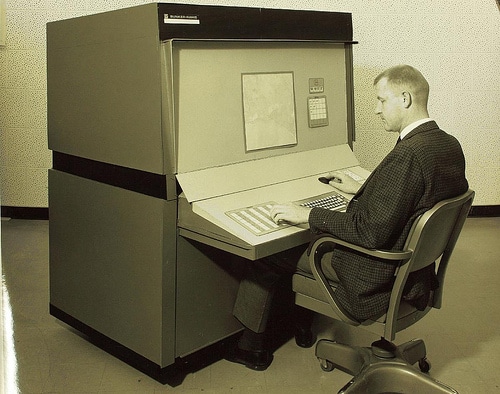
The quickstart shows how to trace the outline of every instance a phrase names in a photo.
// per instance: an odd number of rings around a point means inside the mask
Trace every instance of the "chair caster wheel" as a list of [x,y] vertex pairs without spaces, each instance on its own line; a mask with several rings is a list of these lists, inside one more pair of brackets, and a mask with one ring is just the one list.
[[320,366],[323,372],[330,372],[334,370],[333,362],[332,364],[330,361],[322,359],[318,359],[320,362]]
[[423,358],[418,361],[419,369],[424,373],[428,373],[430,369],[430,364],[426,358]]

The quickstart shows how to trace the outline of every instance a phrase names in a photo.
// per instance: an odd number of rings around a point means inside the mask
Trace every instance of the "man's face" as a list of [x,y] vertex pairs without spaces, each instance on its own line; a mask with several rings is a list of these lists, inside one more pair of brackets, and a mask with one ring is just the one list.
[[375,86],[375,90],[377,97],[377,103],[375,113],[381,117],[385,131],[400,132],[402,128],[404,104],[402,94],[394,91],[387,82],[387,78],[382,78]]

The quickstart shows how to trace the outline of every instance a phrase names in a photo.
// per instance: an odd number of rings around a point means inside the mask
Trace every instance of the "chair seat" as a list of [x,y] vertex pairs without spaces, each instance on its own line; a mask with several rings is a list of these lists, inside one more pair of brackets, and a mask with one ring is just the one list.
[[[311,298],[324,304],[325,308],[316,311],[322,313],[326,312],[327,316],[335,317],[329,305],[325,295],[317,284],[312,274],[300,272],[293,275],[292,284],[294,291],[298,297],[303,296]],[[398,318],[404,318],[417,311],[415,307],[404,301],[401,301]],[[384,314],[373,320],[367,320],[363,324],[372,322],[385,323],[386,319],[386,314]],[[336,283],[332,282],[329,282],[332,288],[336,289]]]

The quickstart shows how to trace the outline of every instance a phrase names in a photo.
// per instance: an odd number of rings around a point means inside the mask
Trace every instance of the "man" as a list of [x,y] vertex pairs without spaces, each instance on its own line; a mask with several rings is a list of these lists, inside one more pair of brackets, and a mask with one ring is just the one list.
[[[465,159],[459,143],[455,138],[441,130],[429,116],[427,108],[429,86],[422,74],[411,66],[400,65],[383,72],[373,81],[377,97],[376,114],[380,116],[386,131],[399,133],[398,143],[376,168],[361,187],[351,177],[339,172],[329,173],[330,185],[354,195],[345,212],[338,212],[317,208],[307,208],[291,203],[273,206],[270,214],[276,222],[284,221],[293,224],[308,223],[312,232],[326,232],[352,243],[368,248],[401,250],[414,220],[441,200],[461,194],[467,190],[468,183],[465,177]],[[275,283],[283,275],[299,270],[309,271],[309,266],[302,250],[296,248],[248,265],[249,273],[241,282],[233,313],[246,328],[235,349],[228,359],[256,370],[264,370],[271,364],[272,356],[265,345],[265,331]],[[339,248],[322,261],[326,276],[338,283],[334,296],[337,302],[355,318],[361,321],[381,315],[387,307],[395,269],[393,264],[374,259]],[[427,305],[430,292],[438,283],[433,270],[424,269],[411,275],[402,298],[422,309]],[[312,347],[313,341],[304,327],[298,327],[297,344]]]

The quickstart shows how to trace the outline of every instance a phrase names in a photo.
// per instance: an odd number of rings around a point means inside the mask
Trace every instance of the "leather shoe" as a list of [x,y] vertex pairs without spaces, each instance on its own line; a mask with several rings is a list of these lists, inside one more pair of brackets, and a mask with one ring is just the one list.
[[316,339],[311,329],[297,328],[296,327],[295,334],[295,341],[297,345],[298,346],[304,348],[308,348],[312,347],[315,343]]
[[246,366],[247,368],[258,371],[264,371],[269,367],[273,360],[273,355],[269,351],[265,350],[258,351],[244,350],[237,347],[233,348],[226,356],[225,359],[231,362],[238,363]]

